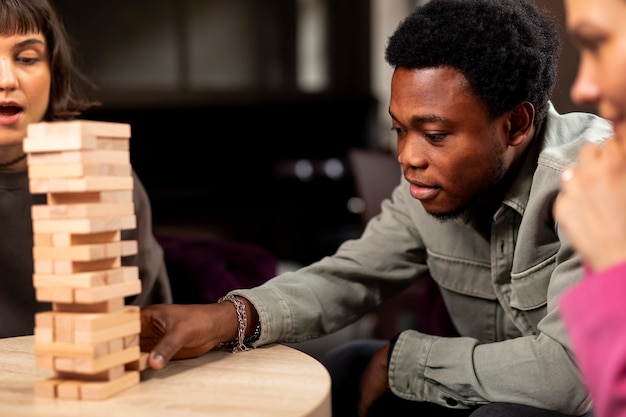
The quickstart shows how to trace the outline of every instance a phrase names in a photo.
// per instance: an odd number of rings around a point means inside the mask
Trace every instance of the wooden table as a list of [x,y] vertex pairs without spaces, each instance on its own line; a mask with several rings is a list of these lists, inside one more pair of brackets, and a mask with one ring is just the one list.
[[141,382],[105,400],[94,401],[36,397],[33,392],[34,382],[51,376],[49,372],[34,367],[33,336],[0,339],[0,416],[15,417],[113,417],[117,416],[148,417],[241,416],[250,417],[263,416],[282,417],[330,417],[330,378],[325,368],[317,360],[302,352],[284,345],[276,344],[238,353],[212,351],[198,358],[172,361],[164,369],[157,371],[150,369],[141,372]]

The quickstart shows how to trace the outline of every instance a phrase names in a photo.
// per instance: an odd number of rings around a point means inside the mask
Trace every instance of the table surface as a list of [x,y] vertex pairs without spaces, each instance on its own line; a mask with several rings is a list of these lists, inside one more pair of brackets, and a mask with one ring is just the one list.
[[34,396],[34,385],[36,381],[50,377],[51,372],[35,368],[33,336],[23,336],[11,338],[0,339],[0,415],[15,417],[56,417],[143,416],[157,417],[178,416],[188,417],[201,416],[215,416],[330,417],[330,378],[324,366],[312,357],[296,349],[278,344],[270,345],[235,354],[221,351],[212,351],[198,358],[172,361],[162,370],[147,369],[141,372],[141,382],[107,399],[90,401],[39,397]]

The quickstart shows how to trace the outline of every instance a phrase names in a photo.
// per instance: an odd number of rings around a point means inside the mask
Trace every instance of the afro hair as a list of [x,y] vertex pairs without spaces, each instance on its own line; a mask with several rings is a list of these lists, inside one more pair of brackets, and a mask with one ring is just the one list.
[[557,77],[557,64],[561,46],[559,29],[555,19],[547,11],[539,10],[531,0],[431,0],[424,5],[417,8],[401,22],[389,39],[385,53],[385,60],[395,68],[419,69],[445,66],[454,68],[465,76],[474,94],[484,102],[489,116],[495,118],[524,101],[532,103],[536,111],[535,124],[541,124],[547,113],[548,105]]

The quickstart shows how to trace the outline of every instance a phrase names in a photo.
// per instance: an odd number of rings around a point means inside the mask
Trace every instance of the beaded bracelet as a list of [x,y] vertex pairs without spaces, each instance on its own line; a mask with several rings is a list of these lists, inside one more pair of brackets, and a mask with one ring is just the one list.
[[232,302],[236,309],[238,325],[238,330],[236,339],[230,342],[220,343],[218,347],[232,347],[232,352],[235,353],[241,351],[251,350],[246,344],[255,341],[259,338],[261,329],[259,321],[252,336],[246,340],[245,335],[245,331],[247,327],[247,317],[244,304],[234,295],[225,295],[218,300],[218,304],[224,301],[228,301]]

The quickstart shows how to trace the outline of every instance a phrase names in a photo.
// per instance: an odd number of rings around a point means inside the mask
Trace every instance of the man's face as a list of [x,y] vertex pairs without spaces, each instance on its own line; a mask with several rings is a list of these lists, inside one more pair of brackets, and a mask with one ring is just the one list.
[[508,147],[505,116],[489,121],[485,107],[471,92],[464,76],[457,70],[447,67],[413,69],[399,68],[395,70],[392,79],[389,111],[392,119],[393,129],[397,132],[398,156],[405,178],[410,184],[410,194],[422,203],[426,211],[438,218],[445,219],[456,216],[468,208],[476,199],[485,197],[503,177],[509,165],[505,153]]

